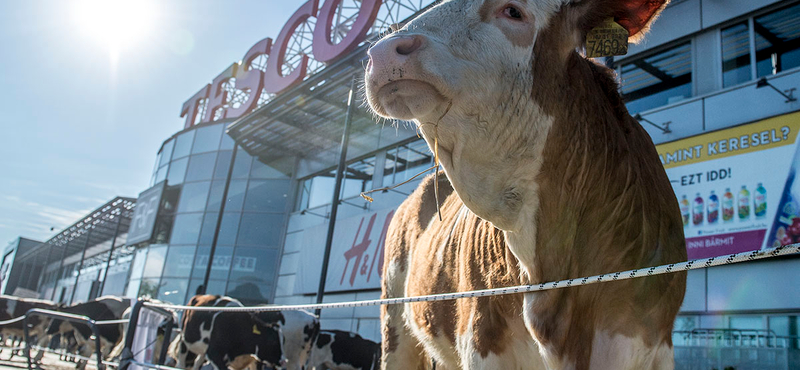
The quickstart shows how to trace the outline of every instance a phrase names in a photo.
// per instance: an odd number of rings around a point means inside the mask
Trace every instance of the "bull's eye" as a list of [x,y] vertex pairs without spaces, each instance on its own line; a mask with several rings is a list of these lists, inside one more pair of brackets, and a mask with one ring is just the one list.
[[507,17],[517,20],[522,20],[523,18],[522,12],[516,7],[511,5],[507,5],[503,12],[503,14]]

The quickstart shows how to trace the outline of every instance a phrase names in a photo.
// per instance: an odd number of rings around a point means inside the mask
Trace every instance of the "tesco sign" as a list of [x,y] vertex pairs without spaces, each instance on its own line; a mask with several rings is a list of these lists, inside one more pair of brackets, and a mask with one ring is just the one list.
[[[240,63],[234,63],[202,88],[183,104],[179,117],[186,117],[184,128],[192,126],[196,120],[199,102],[203,99],[208,99],[207,107],[200,122],[212,121],[216,111],[222,109],[221,118],[235,118],[251,112],[256,106],[262,89],[269,93],[278,94],[300,82],[306,77],[309,56],[304,55],[298,66],[289,74],[284,76],[281,71],[290,38],[298,26],[311,17],[317,18],[312,38],[312,53],[316,60],[325,63],[329,63],[352,51],[366,36],[377,16],[382,0],[362,0],[359,12],[348,34],[337,44],[331,43],[331,29],[336,11],[342,0],[325,0],[320,9],[318,0],[309,0],[298,9],[286,23],[275,40],[267,37],[253,45],[245,54]],[[224,107],[229,95],[222,87],[222,83],[231,78],[235,78],[235,88],[239,90],[250,90],[247,99],[239,108]],[[262,53],[269,56],[265,72],[250,67],[250,63]]]

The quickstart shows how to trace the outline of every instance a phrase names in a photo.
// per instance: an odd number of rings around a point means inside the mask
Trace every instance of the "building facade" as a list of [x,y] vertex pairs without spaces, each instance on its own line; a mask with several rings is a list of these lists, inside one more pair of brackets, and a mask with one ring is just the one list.
[[[419,183],[419,179],[375,195],[372,204],[359,197],[360,192],[404,182],[433,164],[432,155],[410,122],[378,122],[351,92],[355,76],[361,76],[368,45],[360,41],[334,59],[322,62],[311,57],[313,45],[301,42],[305,24],[314,29],[314,17],[303,14],[304,4],[293,17],[288,38],[301,41],[280,53],[286,65],[279,79],[309,72],[275,93],[267,86],[269,73],[265,42],[256,43],[241,62],[226,70],[184,104],[185,128],[166,140],[158,152],[150,184],[160,192],[153,221],[144,239],[126,245],[130,267],[120,292],[131,297],[148,296],[179,304],[198,291],[235,296],[249,304],[294,304],[315,302],[323,263],[329,266],[325,282],[325,303],[379,298],[384,234],[395,210]],[[800,189],[793,180],[798,166],[797,132],[800,128],[800,102],[793,97],[800,82],[800,2],[793,0],[672,0],[642,44],[631,46],[627,55],[606,61],[616,69],[629,110],[649,133],[666,168],[682,210],[690,257],[721,255],[798,241],[793,230],[800,234]],[[748,331],[776,347],[800,349],[800,287],[794,283],[800,276],[800,258],[794,257],[689,272],[686,297],[676,324],[675,345],[690,346],[704,333]],[[372,340],[380,340],[378,307],[323,310],[322,328],[354,331]],[[389,24],[398,23],[429,5],[406,1],[364,2],[364,7],[380,6],[373,25],[365,28],[364,41],[375,37]],[[336,169],[343,136],[349,137],[339,204],[333,204]],[[63,273],[44,278],[38,287],[43,296],[54,295]],[[330,259],[323,262],[329,224],[335,220]],[[264,82],[242,88],[253,72]],[[403,7],[403,17],[392,12]]]

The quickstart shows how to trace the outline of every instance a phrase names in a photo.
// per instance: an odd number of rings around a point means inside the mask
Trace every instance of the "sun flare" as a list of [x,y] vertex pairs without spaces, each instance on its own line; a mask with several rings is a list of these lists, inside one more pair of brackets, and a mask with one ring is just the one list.
[[113,54],[141,43],[152,30],[155,16],[155,10],[153,4],[146,0],[80,0],[75,3],[72,10],[72,18],[79,30],[89,38],[104,45]]

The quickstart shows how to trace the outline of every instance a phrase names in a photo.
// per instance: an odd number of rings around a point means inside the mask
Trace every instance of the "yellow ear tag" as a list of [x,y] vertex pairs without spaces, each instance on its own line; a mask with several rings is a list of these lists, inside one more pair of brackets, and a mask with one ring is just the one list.
[[259,329],[258,329],[256,324],[254,324],[253,327],[252,332],[255,334],[260,335],[262,334]]
[[616,23],[613,18],[609,18],[597,27],[592,29],[587,35],[586,42],[586,57],[593,58],[627,54],[628,46],[628,38],[629,34],[627,30],[617,23]]

